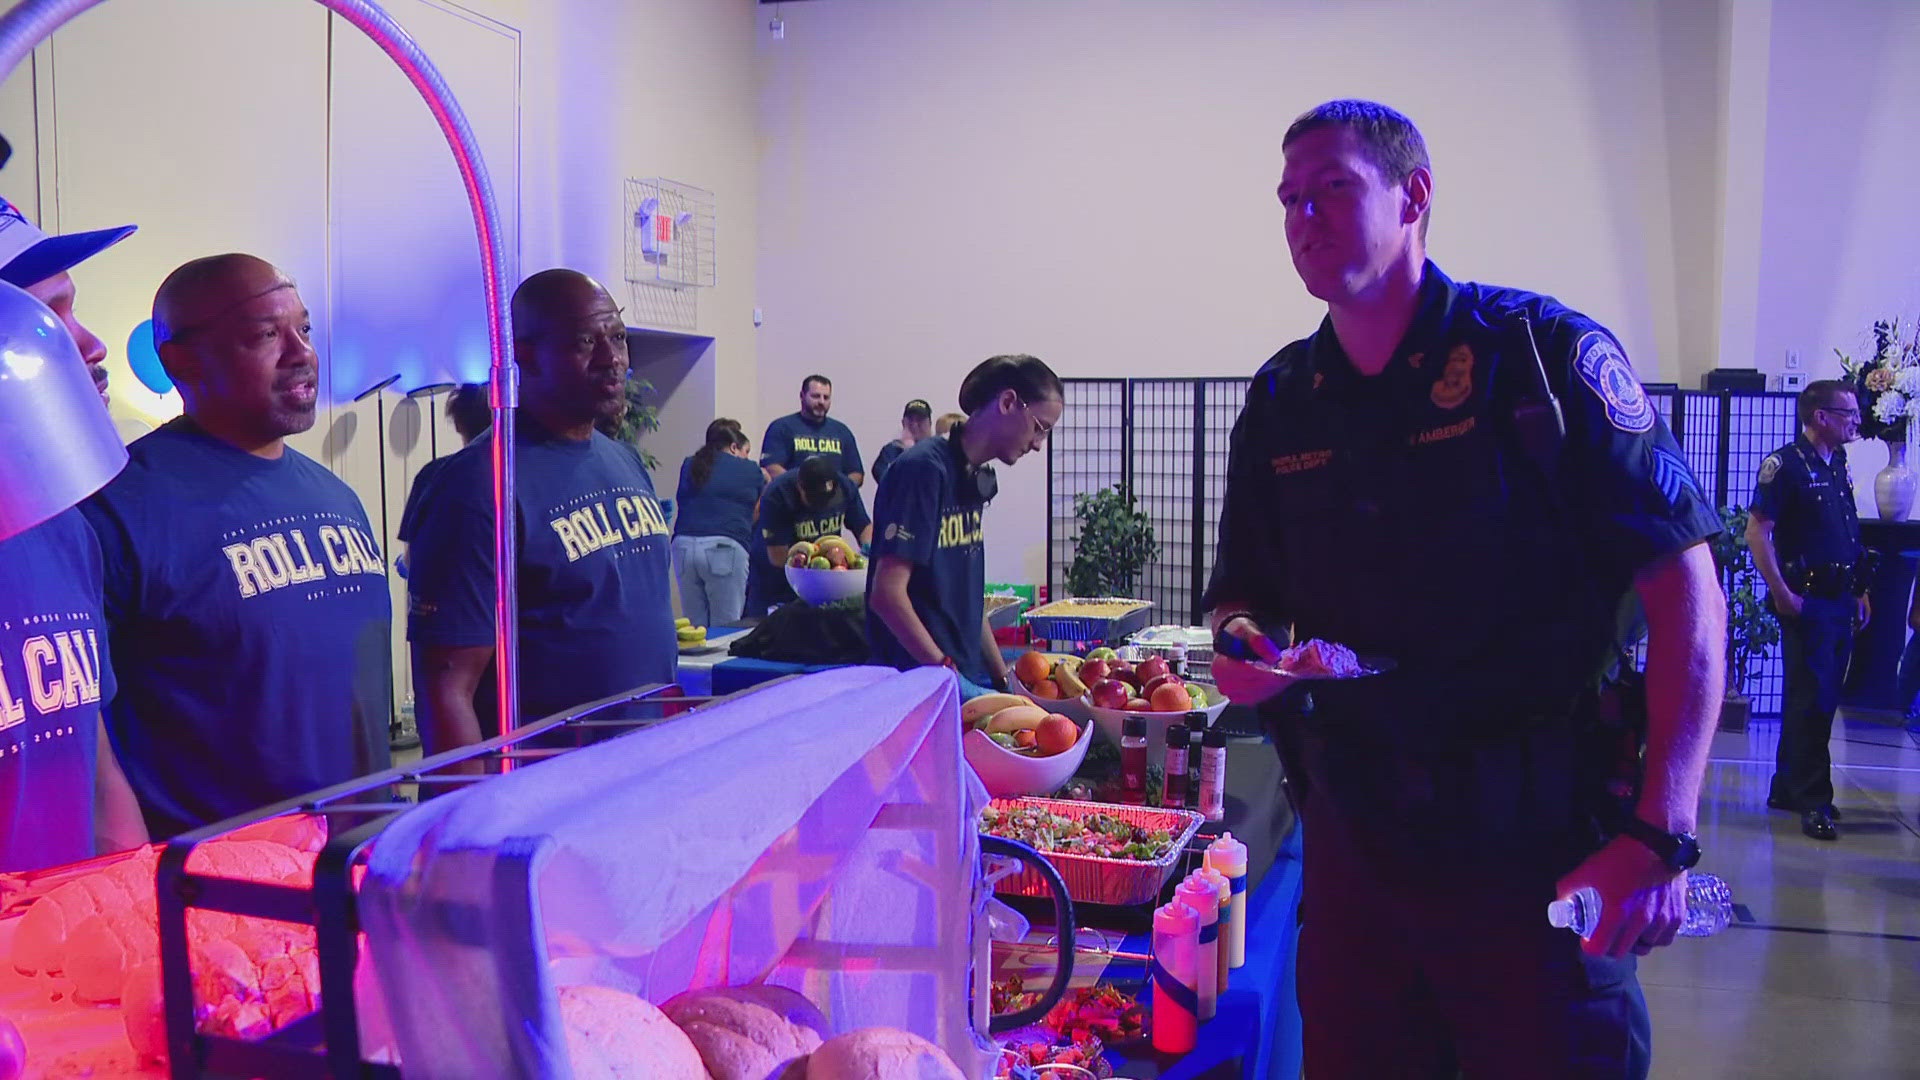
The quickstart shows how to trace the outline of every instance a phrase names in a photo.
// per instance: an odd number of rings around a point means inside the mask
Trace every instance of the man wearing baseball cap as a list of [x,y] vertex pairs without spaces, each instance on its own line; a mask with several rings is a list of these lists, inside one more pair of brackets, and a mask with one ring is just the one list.
[[903,410],[901,435],[887,443],[877,455],[871,471],[878,485],[888,468],[898,456],[917,442],[931,437],[933,433],[933,423],[931,407],[924,399],[913,399],[908,402]]
[[73,316],[75,289],[67,270],[134,233],[136,225],[51,236],[36,227],[12,203],[0,198],[0,279],[23,289],[47,305],[69,330],[104,402],[107,397],[106,346]]
[[[63,864],[145,843],[147,837],[135,797],[113,753],[102,719],[102,705],[114,695],[115,683],[105,645],[102,550],[78,509],[69,509],[24,532],[0,542],[0,872],[23,871]],[[0,279],[25,290],[53,310],[69,330],[104,399],[104,344],[77,321],[73,311],[74,287],[67,269],[134,232],[134,227],[53,237],[37,229],[13,206],[0,199]]]

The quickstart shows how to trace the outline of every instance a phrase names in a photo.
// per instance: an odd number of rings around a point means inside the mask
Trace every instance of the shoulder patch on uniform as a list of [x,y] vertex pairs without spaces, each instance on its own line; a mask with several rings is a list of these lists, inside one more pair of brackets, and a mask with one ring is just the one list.
[[1678,507],[1689,493],[1696,498],[1701,498],[1701,493],[1690,467],[1677,453],[1663,446],[1656,445],[1653,450],[1651,478],[1671,506]]
[[1760,484],[1770,483],[1778,473],[1782,465],[1782,461],[1777,453],[1768,455],[1762,462],[1759,469],[1758,480]]
[[1609,421],[1618,429],[1633,434],[1641,434],[1653,429],[1656,416],[1654,408],[1626,357],[1610,336],[1596,329],[1582,336],[1576,348],[1576,369],[1579,376],[1602,401]]

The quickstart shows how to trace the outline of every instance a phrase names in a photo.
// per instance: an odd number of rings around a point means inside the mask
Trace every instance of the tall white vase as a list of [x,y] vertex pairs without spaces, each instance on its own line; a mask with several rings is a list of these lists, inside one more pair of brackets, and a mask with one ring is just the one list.
[[1920,483],[1920,475],[1907,464],[1911,433],[1905,440],[1887,442],[1889,457],[1888,464],[1874,477],[1874,493],[1879,519],[1890,521],[1905,521],[1911,512]]

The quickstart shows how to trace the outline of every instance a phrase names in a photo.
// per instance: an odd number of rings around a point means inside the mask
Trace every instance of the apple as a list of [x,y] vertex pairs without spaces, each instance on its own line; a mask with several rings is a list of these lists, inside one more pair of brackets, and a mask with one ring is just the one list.
[[844,546],[836,544],[828,546],[823,549],[827,561],[836,569],[845,569],[848,563],[848,552]]
[[826,558],[816,555],[809,560],[808,569],[819,570],[827,570],[832,568],[830,561]]
[[1170,666],[1165,658],[1158,656],[1151,656],[1135,665],[1135,670],[1143,685],[1149,683],[1163,675],[1170,674]]
[[1138,698],[1130,698],[1125,704],[1125,710],[1131,712],[1146,712],[1153,711],[1149,702],[1146,700]]
[[786,565],[797,568],[806,568],[809,564],[811,556],[805,552],[799,551],[790,553]]
[[1080,679],[1089,686],[1111,677],[1111,668],[1107,661],[1099,659],[1089,659],[1082,663],[1078,673]]
[[1162,685],[1184,685],[1183,680],[1178,676],[1169,673],[1160,676],[1145,684],[1142,688],[1142,696],[1152,700],[1155,691]]
[[1114,661],[1118,659],[1116,651],[1112,648],[1102,646],[1088,652],[1086,659],[1095,660]]
[[1128,687],[1123,683],[1114,679],[1105,679],[1092,686],[1089,692],[1089,701],[1097,707],[1112,709],[1124,709],[1131,695]]

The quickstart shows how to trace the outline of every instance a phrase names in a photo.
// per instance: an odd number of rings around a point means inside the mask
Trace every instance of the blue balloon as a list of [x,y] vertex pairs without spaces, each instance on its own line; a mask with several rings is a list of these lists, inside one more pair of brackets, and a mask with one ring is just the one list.
[[142,384],[155,393],[164,394],[173,389],[174,384],[162,365],[155,345],[152,321],[147,319],[134,328],[128,340],[126,355],[132,371]]

